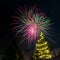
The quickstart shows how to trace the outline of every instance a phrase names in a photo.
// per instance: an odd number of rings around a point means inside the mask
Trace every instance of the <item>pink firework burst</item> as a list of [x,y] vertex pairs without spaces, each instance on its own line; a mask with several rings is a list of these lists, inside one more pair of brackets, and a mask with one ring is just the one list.
[[28,40],[28,44],[31,40],[35,40],[38,36],[38,32],[37,25],[35,24],[29,24],[25,30],[25,35],[26,33]]
[[18,11],[16,12],[17,14],[17,16],[13,16],[14,20],[15,19],[12,24],[15,26],[12,28],[13,32],[15,32],[17,37],[20,37],[22,32],[22,39],[23,37],[25,38],[21,41],[28,40],[28,44],[29,43],[34,40],[36,40],[38,36],[40,33],[40,32],[44,32],[43,33],[45,36],[47,34],[49,29],[51,29],[48,27],[52,24],[49,24],[50,20],[51,19],[47,18],[43,12],[39,12],[41,11],[35,7],[28,9],[27,8],[21,9],[23,8],[18,8]]

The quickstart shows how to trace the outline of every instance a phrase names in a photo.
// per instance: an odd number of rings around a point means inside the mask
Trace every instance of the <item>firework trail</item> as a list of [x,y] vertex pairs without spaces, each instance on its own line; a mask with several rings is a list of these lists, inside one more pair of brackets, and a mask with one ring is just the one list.
[[28,44],[29,43],[39,37],[38,36],[42,31],[44,35],[48,34],[48,32],[50,28],[49,26],[51,25],[50,21],[52,21],[46,16],[45,15],[45,14],[38,9],[39,8],[33,7],[28,9],[25,7],[24,9],[20,8],[19,7],[17,13],[16,11],[17,15],[18,16],[13,16],[14,20],[12,24],[15,26],[12,28],[13,32],[15,32],[17,37],[20,37],[21,34],[22,38],[24,38],[21,42],[25,41],[23,40],[28,40]]

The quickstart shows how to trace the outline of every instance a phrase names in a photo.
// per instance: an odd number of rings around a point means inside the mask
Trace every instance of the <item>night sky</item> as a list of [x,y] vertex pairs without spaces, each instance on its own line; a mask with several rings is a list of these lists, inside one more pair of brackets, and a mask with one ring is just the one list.
[[44,11],[48,17],[52,18],[51,19],[54,23],[52,26],[52,31],[53,29],[52,34],[53,32],[53,38],[55,42],[56,40],[56,43],[54,43],[51,41],[49,41],[49,43],[51,47],[51,49],[57,48],[60,47],[60,1],[58,0],[29,0],[31,1],[27,0],[1,0],[0,3],[0,51],[1,53],[2,49],[6,48],[12,44],[13,36],[10,30],[11,27],[10,24],[12,21],[11,17],[17,9],[18,7],[22,6],[23,8],[24,5],[28,6],[32,6],[36,5],[40,10],[41,8],[41,11]]

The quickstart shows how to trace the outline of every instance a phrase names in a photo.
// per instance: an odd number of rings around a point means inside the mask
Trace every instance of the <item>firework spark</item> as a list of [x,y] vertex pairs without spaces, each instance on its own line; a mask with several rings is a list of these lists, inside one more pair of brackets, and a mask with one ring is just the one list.
[[40,10],[34,7],[34,8],[27,9],[25,8],[26,9],[18,8],[17,15],[19,16],[13,16],[14,20],[15,19],[13,23],[11,23],[15,26],[11,29],[15,32],[16,32],[16,36],[19,37],[18,34],[19,36],[21,32],[22,34],[22,38],[25,37],[25,40],[28,40],[28,43],[36,39],[41,32],[43,32],[44,35],[48,33],[48,31],[50,28],[48,27],[52,24],[48,24],[50,23],[50,19],[46,17],[44,13],[43,12],[39,12]]

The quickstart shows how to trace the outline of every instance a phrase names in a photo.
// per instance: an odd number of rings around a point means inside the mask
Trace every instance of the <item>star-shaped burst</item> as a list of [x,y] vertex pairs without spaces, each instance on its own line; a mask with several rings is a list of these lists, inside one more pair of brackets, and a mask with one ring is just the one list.
[[[48,24],[50,23],[50,19],[46,17],[44,13],[43,12],[39,12],[40,10],[34,7],[29,9],[25,8],[23,9],[19,8],[18,7],[17,16],[13,16],[14,20],[15,19],[13,23],[11,23],[15,26],[12,28],[13,32],[15,32],[17,37],[20,37],[22,32],[22,38],[25,38],[21,41],[28,40],[28,44],[29,43],[37,38],[40,33],[42,32],[44,35],[48,33],[48,31],[50,28],[48,27],[52,24]],[[21,40],[21,39],[20,38],[20,40]]]

